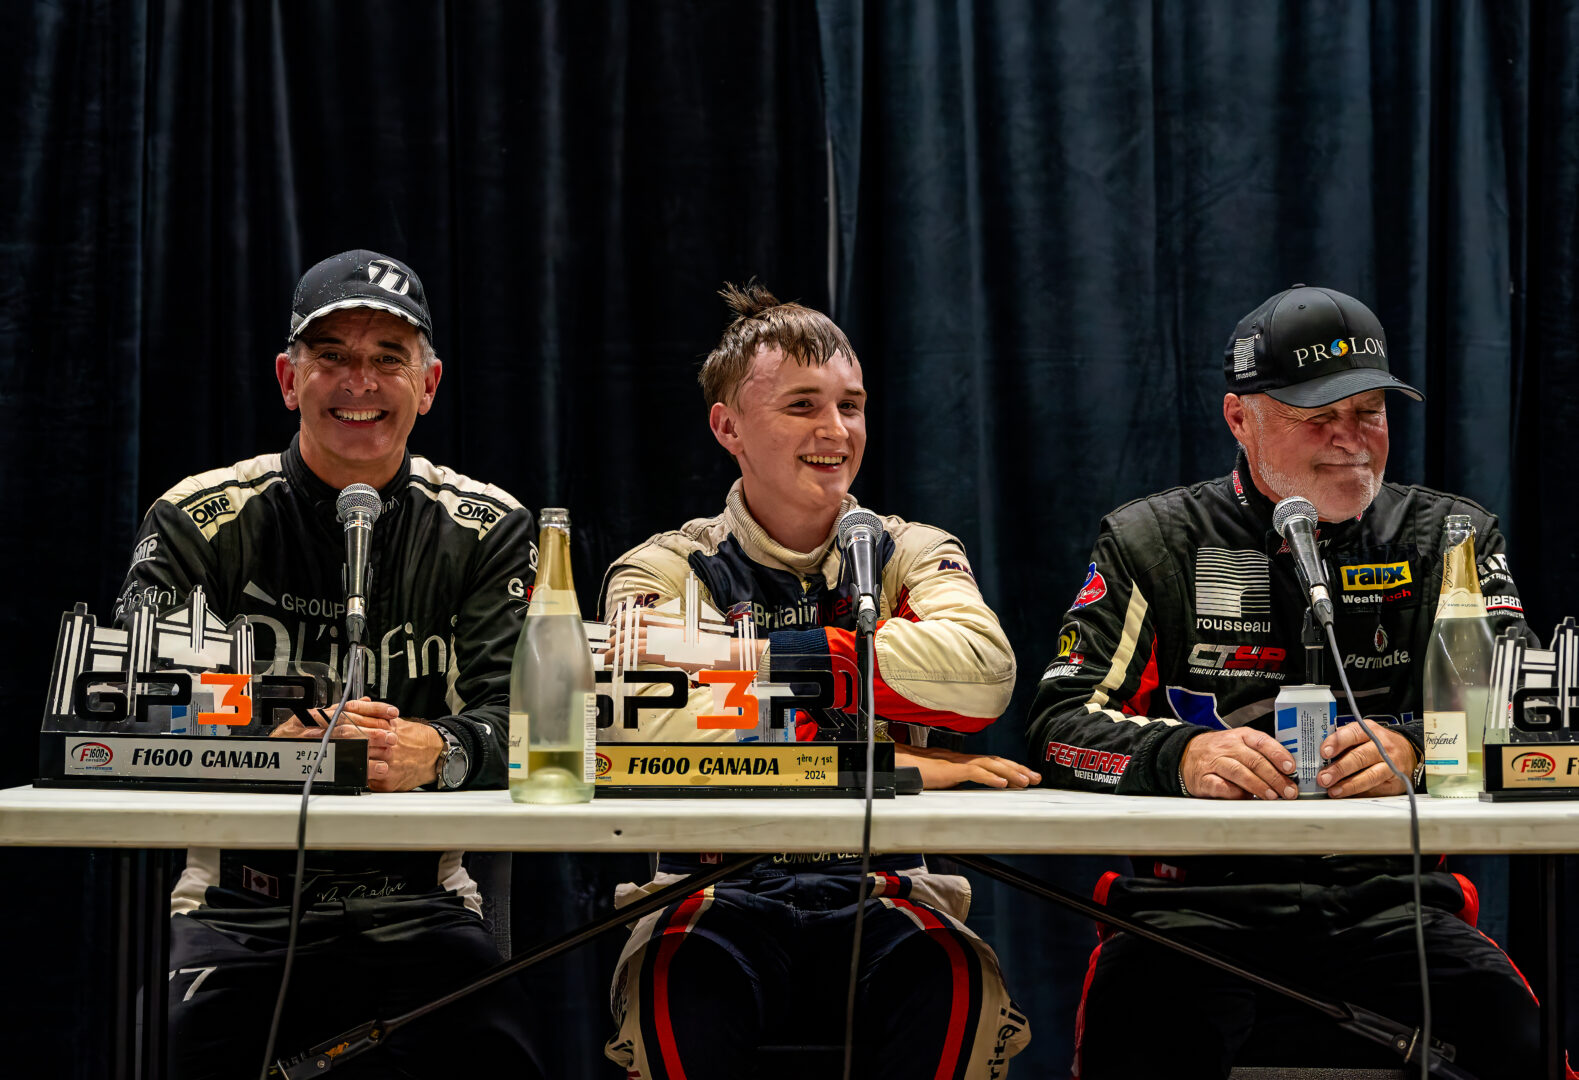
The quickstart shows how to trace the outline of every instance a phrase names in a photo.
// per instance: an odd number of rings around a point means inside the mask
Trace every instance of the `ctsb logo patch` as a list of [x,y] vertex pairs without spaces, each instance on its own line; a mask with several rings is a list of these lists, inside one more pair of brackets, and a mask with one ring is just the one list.
[[1343,588],[1347,591],[1370,591],[1391,589],[1413,583],[1408,561],[1394,563],[1340,566],[1339,572]]
[[1194,647],[1187,661],[1190,672],[1198,674],[1216,676],[1267,678],[1276,681],[1286,678],[1283,668],[1287,653],[1285,649],[1273,646],[1218,644],[1201,642]]

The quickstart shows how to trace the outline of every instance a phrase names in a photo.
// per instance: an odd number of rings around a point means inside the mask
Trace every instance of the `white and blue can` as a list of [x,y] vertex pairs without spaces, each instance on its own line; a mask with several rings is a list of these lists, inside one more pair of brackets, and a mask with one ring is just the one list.
[[1316,780],[1320,770],[1331,762],[1321,755],[1321,747],[1336,725],[1336,700],[1329,687],[1311,684],[1298,684],[1282,687],[1275,702],[1275,737],[1294,759],[1296,780],[1300,798],[1327,797],[1327,790]]

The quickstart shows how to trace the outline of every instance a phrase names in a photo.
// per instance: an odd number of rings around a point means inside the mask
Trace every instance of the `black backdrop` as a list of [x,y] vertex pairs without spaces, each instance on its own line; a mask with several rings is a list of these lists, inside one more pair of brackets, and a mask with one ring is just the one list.
[[[4,466],[0,564],[9,567],[0,686],[7,785],[32,778],[35,718],[59,612],[79,598],[106,614],[143,509],[183,474],[283,446],[293,426],[272,379],[293,282],[308,262],[359,245],[406,257],[427,283],[446,369],[435,410],[415,429],[413,449],[506,487],[529,504],[572,507],[583,606],[611,557],[656,529],[717,509],[732,468],[708,436],[693,372],[724,322],[717,284],[755,274],[782,295],[833,309],[861,355],[874,401],[862,501],[956,530],[1020,654],[1021,694],[980,746],[1016,755],[1023,708],[1083,570],[1098,516],[1129,497],[1225,471],[1232,445],[1219,419],[1219,349],[1239,314],[1294,280],[1334,285],[1370,301],[1388,329],[1395,371],[1428,393],[1426,406],[1394,403],[1391,477],[1458,489],[1503,513],[1533,623],[1543,634],[1579,593],[1564,456],[1578,390],[1579,2],[1242,2],[714,2],[362,3],[39,0],[0,7],[9,92],[0,100],[0,444]],[[3,856],[7,917],[37,929],[11,963],[33,989],[0,1014],[29,1054],[66,1053],[80,1076],[101,1075],[108,879],[102,854],[13,851]],[[972,922],[998,946],[1037,1036],[1016,1074],[1053,1077],[1065,1064],[1090,928],[981,883]],[[535,975],[556,1077],[609,1076],[597,1061],[613,941]],[[645,867],[645,859],[518,858],[516,941],[554,934]],[[1023,864],[1082,888],[1102,861],[1040,858]]]

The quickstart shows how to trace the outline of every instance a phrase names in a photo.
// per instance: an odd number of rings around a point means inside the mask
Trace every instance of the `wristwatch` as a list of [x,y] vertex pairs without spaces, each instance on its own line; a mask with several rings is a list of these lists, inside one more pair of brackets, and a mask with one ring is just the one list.
[[1411,783],[1414,791],[1418,793],[1423,789],[1426,773],[1426,765],[1423,748],[1417,751],[1419,758],[1411,777]]
[[465,746],[451,730],[442,725],[432,725],[444,741],[444,747],[440,750],[437,766],[437,790],[454,790],[463,786],[469,773],[470,763],[468,751]]

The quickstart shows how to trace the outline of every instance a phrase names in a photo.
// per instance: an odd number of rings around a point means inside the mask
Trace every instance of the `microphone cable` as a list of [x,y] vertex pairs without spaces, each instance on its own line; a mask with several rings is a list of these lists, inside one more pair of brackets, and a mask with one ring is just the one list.
[[353,688],[359,684],[364,647],[353,643],[347,667],[347,673],[339,704],[332,715],[325,718],[324,733],[320,740],[312,767],[303,786],[297,826],[296,859],[286,948],[280,986],[270,1022],[259,1080],[267,1080],[272,1067],[277,1036],[290,981],[300,922],[305,861],[305,837],[309,800],[313,783],[321,765],[332,733],[349,700]]
[[1431,1006],[1426,947],[1423,928],[1422,885],[1422,861],[1416,791],[1410,777],[1398,768],[1357,705],[1344,668],[1342,655],[1331,622],[1323,622],[1326,637],[1333,654],[1342,689],[1351,714],[1376,747],[1384,763],[1403,784],[1407,795],[1410,815],[1410,840],[1413,872],[1414,924],[1422,1004],[1422,1020],[1418,1043],[1406,1052],[1405,1059],[1419,1048],[1420,1073],[1422,1080],[1429,1080],[1431,1053]]
[[866,728],[864,808],[860,874],[857,886],[857,899],[846,1004],[843,1067],[843,1080],[852,1080],[854,1017],[859,971],[859,964],[871,854],[871,826],[874,797],[875,730],[875,661],[875,630],[863,635],[865,652],[865,678],[860,689],[867,719]]

